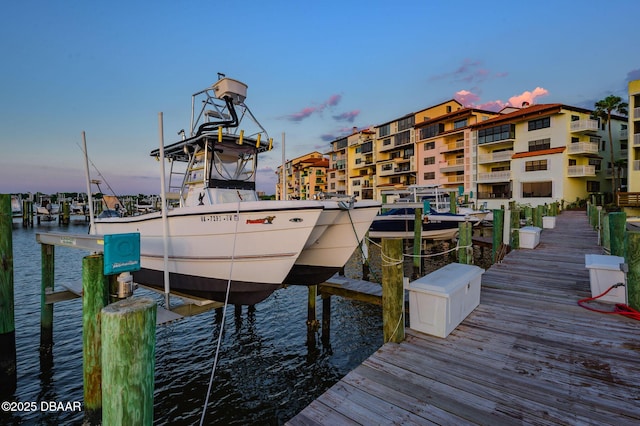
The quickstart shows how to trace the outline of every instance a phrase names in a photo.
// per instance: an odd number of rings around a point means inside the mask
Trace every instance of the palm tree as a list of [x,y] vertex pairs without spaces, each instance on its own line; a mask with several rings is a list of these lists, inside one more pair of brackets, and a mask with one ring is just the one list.
[[612,179],[614,198],[618,187],[614,169],[615,165],[612,134],[611,127],[611,116],[613,111],[621,115],[626,116],[628,115],[628,103],[624,102],[620,96],[610,95],[605,98],[595,103],[595,109],[593,113],[594,118],[600,118],[604,123],[608,125],[609,144],[610,152],[610,162],[612,170]]

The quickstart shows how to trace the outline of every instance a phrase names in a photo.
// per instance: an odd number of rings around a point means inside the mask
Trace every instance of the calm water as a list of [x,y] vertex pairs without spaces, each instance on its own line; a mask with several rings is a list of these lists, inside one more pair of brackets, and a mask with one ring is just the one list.
[[[292,286],[278,291],[253,308],[228,306],[220,355],[204,424],[282,424],[294,416],[313,400],[374,352],[382,343],[381,312],[378,307],[334,297],[332,305],[331,346],[322,346],[318,333],[316,345],[307,345],[306,317],[307,287]],[[86,227],[73,225],[66,229],[54,225],[26,229],[13,227],[15,305],[18,387],[13,400],[23,402],[55,401],[59,402],[82,401],[82,324],[80,299],[56,303],[54,310],[54,345],[51,365],[41,365],[39,350],[40,316],[40,248],[35,239],[35,233],[44,231],[84,233]],[[157,328],[154,415],[156,424],[199,424],[208,386],[218,336],[221,329],[221,311],[212,311]],[[38,411],[29,413],[0,413],[0,424],[82,424],[83,413],[74,412],[43,413]],[[81,261],[88,252],[56,246],[56,283],[81,280]],[[158,296],[137,289],[136,296]],[[318,302],[318,318],[321,318],[322,304]]]
[[[249,424],[274,425],[286,422],[370,355],[382,345],[382,323],[380,307],[332,297],[331,346],[323,346],[318,331],[316,344],[307,344],[307,287],[292,286],[279,290],[253,308],[228,306],[220,355],[204,424],[245,425]],[[80,299],[56,303],[54,310],[54,345],[52,359],[41,361],[39,351],[40,316],[40,248],[35,239],[35,233],[47,231],[85,233],[86,227],[75,225],[66,228],[52,224],[29,229],[14,226],[13,241],[18,388],[12,400],[21,402],[46,401],[67,402],[82,401],[82,308]],[[154,409],[155,424],[198,424],[203,410],[218,336],[221,330],[222,310],[216,310],[157,328]],[[83,412],[36,412],[26,413],[0,413],[0,424],[82,424]],[[56,246],[56,284],[81,281],[81,263],[86,251]],[[453,254],[431,258],[424,262],[426,273],[456,259]],[[475,248],[476,263],[485,268],[491,250]],[[437,253],[451,248],[450,243],[437,243],[426,246],[426,253]],[[355,260],[347,270],[347,275],[359,278],[360,267]],[[161,299],[158,295],[138,289],[136,295]],[[382,275],[374,260],[371,268],[374,278]],[[412,274],[411,260],[404,265],[407,276]],[[317,319],[321,318],[322,304],[317,300]],[[376,259],[379,249],[372,245],[371,258]],[[409,245],[405,252],[412,253]]]

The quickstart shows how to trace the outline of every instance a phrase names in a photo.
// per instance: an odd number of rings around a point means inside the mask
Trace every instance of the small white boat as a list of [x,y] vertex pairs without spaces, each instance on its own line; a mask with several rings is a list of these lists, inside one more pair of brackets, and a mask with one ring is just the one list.
[[[162,151],[170,166],[169,194],[174,206],[166,211],[166,224],[162,212],[145,213],[135,216],[100,218],[95,220],[95,232],[101,234],[139,232],[141,240],[141,270],[133,274],[135,282],[163,288],[165,265],[169,272],[170,289],[223,302],[229,284],[229,302],[236,304],[255,304],[267,297],[286,281],[301,284],[314,284],[305,280],[311,271],[314,277],[334,272],[345,263],[360,242],[381,204],[358,202],[349,206],[336,201],[299,200],[293,201],[259,200],[255,183],[258,154],[272,149],[272,142],[244,102],[247,86],[238,81],[224,77],[208,88],[193,95],[190,132],[182,140],[151,152],[152,157],[160,158]],[[167,232],[166,243],[168,260],[165,264],[165,249],[164,228]]]
[[11,200],[12,216],[15,217],[22,217],[22,204],[21,200],[18,195],[11,195]]
[[423,208],[421,238],[431,240],[446,240],[454,238],[458,231],[459,222],[470,222],[475,226],[482,222],[489,211],[464,210],[457,213],[450,213],[449,195],[441,190],[438,186],[431,185],[427,186],[411,185],[405,190],[398,190],[386,191],[382,194],[387,197],[391,196],[395,197],[392,204],[383,206],[391,208],[379,214],[374,220],[370,229],[369,236],[373,238],[393,237],[398,238],[414,238],[415,210],[418,206]]

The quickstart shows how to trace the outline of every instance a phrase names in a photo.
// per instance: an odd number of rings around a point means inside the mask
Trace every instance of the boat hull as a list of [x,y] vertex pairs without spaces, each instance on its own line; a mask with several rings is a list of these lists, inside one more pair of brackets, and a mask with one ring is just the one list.
[[[393,211],[381,214],[375,218],[370,229],[369,236],[372,238],[414,238],[414,232],[415,214],[413,209],[407,208],[401,208]],[[443,213],[438,213],[432,212],[426,216],[427,220],[422,223],[421,237],[424,239],[435,240],[446,240],[454,238],[458,231],[458,226],[460,222],[469,221],[476,225],[482,220],[478,217]]]
[[337,201],[324,200],[319,202],[325,207],[315,229],[323,231],[318,235],[314,235],[314,232],[285,280],[287,284],[315,285],[325,281],[336,273],[345,265],[364,237],[380,209],[380,203],[375,201],[358,201],[350,208],[346,208]]
[[[231,281],[230,300],[234,303],[257,303],[281,285],[301,252],[321,214],[323,208],[316,203],[264,201],[252,201],[204,206],[184,207],[169,211],[167,215],[167,265],[170,287],[184,293],[199,296],[207,294],[218,301],[223,301],[227,282]],[[165,264],[163,220],[160,212],[122,218],[107,218],[96,221],[96,234],[140,233],[141,272],[134,275],[139,283],[163,288]],[[263,296],[253,298],[247,294],[252,292]]]

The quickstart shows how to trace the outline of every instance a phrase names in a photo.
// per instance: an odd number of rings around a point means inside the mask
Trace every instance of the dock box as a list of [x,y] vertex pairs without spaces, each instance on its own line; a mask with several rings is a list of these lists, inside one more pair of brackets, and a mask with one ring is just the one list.
[[528,226],[519,229],[519,244],[520,248],[533,249],[539,244],[540,238],[541,228],[532,226]]
[[[625,284],[625,275],[620,266],[625,262],[623,257],[607,255],[585,254],[585,267],[589,269],[590,279],[590,284],[592,297],[595,297],[603,293],[613,285],[619,283]],[[607,302],[627,304],[627,297],[626,286],[621,286],[613,289],[605,295],[597,300]]]
[[543,228],[546,229],[551,229],[555,228],[556,222],[556,217],[554,216],[544,216],[542,217],[543,223]]
[[481,277],[484,270],[477,266],[456,263],[452,263],[410,283],[408,287],[409,292],[410,328],[431,335],[444,338],[449,334],[479,305],[481,284]]

